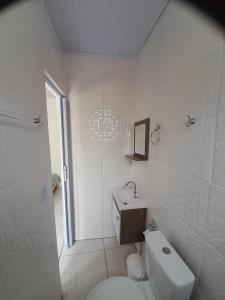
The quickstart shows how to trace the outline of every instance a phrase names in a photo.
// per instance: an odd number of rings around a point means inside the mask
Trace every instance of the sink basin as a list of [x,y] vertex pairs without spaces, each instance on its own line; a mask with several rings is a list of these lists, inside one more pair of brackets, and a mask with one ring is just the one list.
[[116,202],[119,210],[126,210],[133,209],[146,208],[148,207],[147,203],[142,197],[134,198],[134,194],[133,189],[116,189],[115,191],[114,189],[113,195]]

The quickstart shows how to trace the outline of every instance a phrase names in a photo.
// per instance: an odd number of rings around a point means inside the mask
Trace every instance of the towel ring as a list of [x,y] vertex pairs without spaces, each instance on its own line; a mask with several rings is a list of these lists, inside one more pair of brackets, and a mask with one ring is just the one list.
[[153,145],[157,145],[159,143],[160,139],[160,133],[159,131],[161,127],[159,124],[156,124],[156,128],[151,132],[151,142]]

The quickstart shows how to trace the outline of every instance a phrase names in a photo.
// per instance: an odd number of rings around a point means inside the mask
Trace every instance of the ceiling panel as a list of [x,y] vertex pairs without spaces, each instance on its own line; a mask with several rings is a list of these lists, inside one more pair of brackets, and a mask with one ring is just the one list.
[[145,41],[149,35],[157,20],[167,3],[167,0],[45,0],[46,5],[52,22],[61,43],[65,51],[83,53],[93,53],[117,56],[121,56],[136,57],[139,53]]

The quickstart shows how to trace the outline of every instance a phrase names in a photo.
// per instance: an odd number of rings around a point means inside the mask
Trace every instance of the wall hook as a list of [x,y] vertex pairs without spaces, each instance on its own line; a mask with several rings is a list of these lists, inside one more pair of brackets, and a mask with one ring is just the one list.
[[39,115],[35,117],[34,118],[34,124],[41,125],[43,125],[42,121],[42,117],[43,116]]
[[188,127],[192,126],[196,123],[196,119],[195,118],[190,116],[191,115],[187,115],[188,121],[187,119],[186,126]]
[[159,131],[161,127],[160,124],[156,124],[156,125],[155,129],[151,132],[151,142],[153,145],[157,145],[159,143],[160,139],[160,131]]

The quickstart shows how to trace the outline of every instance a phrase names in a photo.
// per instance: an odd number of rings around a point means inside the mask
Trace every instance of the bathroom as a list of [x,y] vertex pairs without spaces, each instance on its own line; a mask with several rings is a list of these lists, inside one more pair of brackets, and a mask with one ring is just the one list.
[[[7,9],[0,16],[1,49],[0,54],[0,112],[15,113],[20,116],[42,115],[42,128],[31,128],[24,125],[0,121],[1,146],[0,151],[1,171],[0,182],[0,299],[46,299],[51,300],[60,299],[63,293],[63,300],[85,300],[94,287],[106,279],[118,276],[127,276],[127,257],[136,252],[144,254],[144,243],[127,242],[119,244],[112,219],[115,191],[123,189],[133,194],[134,184],[125,185],[130,181],[136,184],[137,202],[146,204],[145,230],[155,221],[159,230],[174,248],[194,275],[195,283],[191,300],[225,299],[225,144],[225,41],[223,28],[193,6],[182,1],[143,1],[138,5],[133,1],[86,1],[84,6],[77,0],[66,3],[52,0],[40,1],[24,1]],[[68,99],[71,134],[70,162],[72,199],[74,203],[73,216],[75,241],[69,248],[66,242],[59,258],[56,243],[53,203],[50,191],[51,179],[45,88],[45,77]],[[148,138],[143,141],[148,145],[147,157],[135,161],[134,148],[135,123],[149,118]],[[77,12],[75,20],[71,11],[70,3]],[[94,36],[92,29],[93,23],[96,31]],[[71,23],[75,30],[71,32]]]

